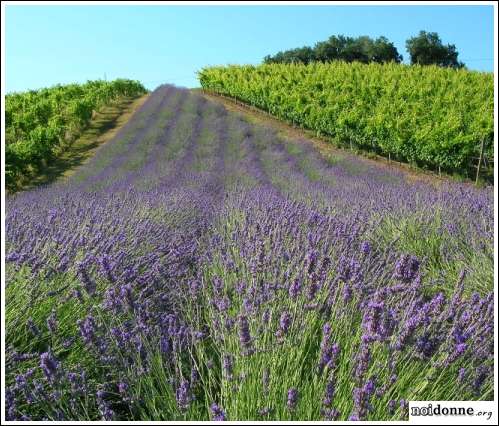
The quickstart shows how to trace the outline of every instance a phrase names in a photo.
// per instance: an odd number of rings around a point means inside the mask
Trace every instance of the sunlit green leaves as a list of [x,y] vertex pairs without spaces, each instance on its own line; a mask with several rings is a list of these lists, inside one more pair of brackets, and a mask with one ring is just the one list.
[[482,139],[486,141],[485,155],[492,158],[493,122],[493,74],[429,66],[409,66],[397,64],[373,64],[336,62],[331,63],[291,64],[266,64],[259,66],[234,66],[205,68],[198,75],[203,88],[236,98],[270,112],[279,118],[318,132],[348,146],[356,146],[426,167],[462,172],[475,165]]

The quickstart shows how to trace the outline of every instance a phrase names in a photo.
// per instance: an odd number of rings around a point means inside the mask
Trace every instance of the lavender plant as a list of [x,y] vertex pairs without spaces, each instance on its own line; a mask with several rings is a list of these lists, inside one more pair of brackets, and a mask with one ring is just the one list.
[[404,420],[408,400],[493,399],[493,191],[455,183],[438,186],[408,180],[405,175],[345,154],[325,159],[305,141],[285,140],[271,129],[258,126],[184,89],[161,85],[110,143],[102,146],[94,158],[64,182],[8,197],[6,214],[6,417],[10,420]]

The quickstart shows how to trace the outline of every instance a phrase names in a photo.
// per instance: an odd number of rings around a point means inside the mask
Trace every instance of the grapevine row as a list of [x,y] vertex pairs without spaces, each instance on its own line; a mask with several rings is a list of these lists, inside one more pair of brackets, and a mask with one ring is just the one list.
[[7,186],[12,185],[20,175],[28,173],[28,169],[37,167],[54,157],[59,150],[64,148],[65,144],[73,141],[89,123],[94,111],[123,97],[136,97],[146,92],[145,88],[137,81],[119,79],[109,82],[99,80],[95,81],[89,81],[85,84],[58,85],[53,87],[19,93],[7,94],[5,99],[6,145],[6,176]]
[[264,110],[279,118],[329,137],[338,143],[363,149],[428,168],[445,170],[465,174],[478,156],[483,139],[485,143],[485,155],[492,158],[493,122],[493,74],[428,66],[410,66],[392,63],[382,64],[347,63],[337,61],[329,63],[293,64],[274,64],[208,67],[200,70],[199,77],[202,88],[229,96]]

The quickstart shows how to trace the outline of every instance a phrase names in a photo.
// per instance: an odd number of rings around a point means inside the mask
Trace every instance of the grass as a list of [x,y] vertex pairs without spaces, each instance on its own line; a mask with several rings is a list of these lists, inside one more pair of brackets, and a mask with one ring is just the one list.
[[[480,250],[470,244],[466,243],[467,237],[463,234],[459,236],[453,235],[446,231],[443,225],[443,220],[440,211],[436,210],[433,219],[424,218],[417,214],[413,214],[406,217],[384,217],[372,230],[369,237],[370,241],[383,247],[387,247],[393,242],[399,252],[413,254],[422,260],[422,270],[427,280],[433,283],[435,287],[449,294],[454,290],[453,284],[458,281],[459,274],[465,269],[467,276],[468,284],[464,290],[468,295],[476,291],[483,293],[493,290],[493,252],[485,249]],[[461,255],[448,257],[448,253],[457,253]],[[463,232],[458,228],[458,232]]]

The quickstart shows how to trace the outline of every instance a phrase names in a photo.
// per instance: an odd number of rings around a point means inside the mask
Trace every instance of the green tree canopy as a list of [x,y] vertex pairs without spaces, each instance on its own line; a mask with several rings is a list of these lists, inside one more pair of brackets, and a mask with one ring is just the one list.
[[455,45],[451,44],[444,45],[436,32],[432,32],[420,31],[419,35],[411,38],[406,41],[406,47],[410,56],[411,64],[429,65],[433,64],[444,67],[460,68],[464,67],[464,63],[457,60],[458,54]]
[[274,55],[267,55],[264,59],[264,63],[309,63],[315,61],[324,62],[328,62],[336,60],[342,60],[348,62],[352,62],[356,61],[365,63],[374,62],[382,63],[387,62],[400,62],[403,58],[398,52],[394,44],[385,37],[380,37],[375,40],[367,36],[362,36],[355,38],[342,35],[337,36],[333,35],[327,40],[316,43],[314,47],[305,46],[301,48],[297,48],[279,52]]

